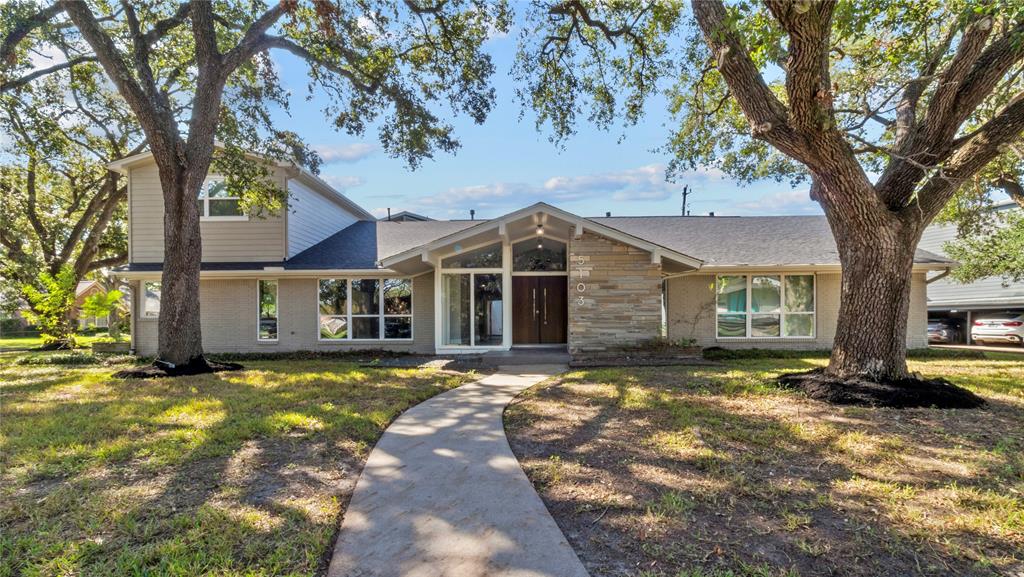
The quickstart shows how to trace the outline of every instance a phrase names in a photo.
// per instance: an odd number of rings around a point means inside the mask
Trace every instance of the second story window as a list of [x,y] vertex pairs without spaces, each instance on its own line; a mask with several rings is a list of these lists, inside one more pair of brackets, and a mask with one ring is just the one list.
[[208,177],[200,188],[197,201],[201,219],[212,220],[247,220],[246,216],[242,211],[240,205],[240,198],[231,194],[227,188],[226,183],[222,177]]

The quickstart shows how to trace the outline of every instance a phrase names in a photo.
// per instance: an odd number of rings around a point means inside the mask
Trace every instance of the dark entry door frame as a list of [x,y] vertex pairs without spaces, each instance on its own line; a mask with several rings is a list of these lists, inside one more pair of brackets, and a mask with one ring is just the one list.
[[567,274],[544,274],[514,273],[512,277],[512,303],[513,345],[563,345],[567,343],[568,279]]

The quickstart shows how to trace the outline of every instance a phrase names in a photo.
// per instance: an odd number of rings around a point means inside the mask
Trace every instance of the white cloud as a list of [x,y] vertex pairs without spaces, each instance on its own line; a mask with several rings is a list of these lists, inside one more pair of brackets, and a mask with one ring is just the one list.
[[361,177],[349,175],[321,175],[321,178],[336,190],[344,192],[344,191],[361,185],[365,183],[365,180]]
[[415,200],[416,206],[434,209],[447,209],[460,213],[472,208],[480,210],[489,208],[511,209],[541,201],[552,203],[610,199],[616,201],[658,201],[666,199],[679,191],[682,185],[666,182],[664,176],[664,165],[652,164],[631,169],[586,175],[551,177],[538,184],[515,182],[501,182],[451,188],[443,192]]
[[370,143],[358,142],[345,144],[335,145],[324,144],[313,146],[314,150],[320,155],[324,162],[328,164],[338,162],[355,162],[363,159],[371,155],[377,150],[377,145]]
[[67,61],[62,51],[52,44],[47,44],[42,46],[40,50],[32,50],[29,54],[30,61],[34,69],[44,69]]
[[791,190],[766,194],[755,200],[733,204],[736,213],[743,214],[759,215],[780,214],[816,214],[821,212],[820,205],[810,199],[808,190]]

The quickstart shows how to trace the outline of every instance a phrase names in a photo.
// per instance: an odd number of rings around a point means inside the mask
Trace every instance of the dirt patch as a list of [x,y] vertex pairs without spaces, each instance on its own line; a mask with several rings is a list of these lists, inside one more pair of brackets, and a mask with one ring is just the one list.
[[[1024,570],[1024,537],[1019,520],[1024,512],[1024,396],[990,397],[987,410],[970,414],[930,408],[900,410],[829,405],[778,388],[763,366],[738,363],[720,367],[624,368],[577,372],[520,396],[507,410],[505,420],[510,444],[545,503],[593,577],[702,575],[891,577],[963,575],[976,576],[1016,575]],[[1019,378],[1021,367],[998,366],[989,378]],[[778,368],[794,371],[801,363],[790,362]]]
[[811,398],[837,405],[854,405],[870,407],[885,407],[901,409],[923,407],[932,407],[945,409],[960,408],[978,408],[985,405],[984,399],[968,390],[957,386],[942,378],[928,379],[917,377],[879,381],[861,377],[846,379],[838,379],[827,376],[821,368],[806,372],[782,374],[777,380],[783,387],[801,390]]
[[202,360],[182,365],[174,366],[157,361],[150,365],[121,370],[113,374],[114,378],[131,379],[166,378],[232,371],[238,371],[244,368],[241,364],[230,362],[223,362],[208,360]]

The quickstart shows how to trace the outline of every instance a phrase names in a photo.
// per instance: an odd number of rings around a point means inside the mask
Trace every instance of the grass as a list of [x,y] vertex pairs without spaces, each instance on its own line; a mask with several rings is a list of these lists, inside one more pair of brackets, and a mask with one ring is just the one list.
[[361,369],[354,364],[332,360],[247,362],[245,371],[169,379],[125,381],[110,377],[119,366],[77,366],[15,363],[26,355],[0,354],[0,575],[312,575],[323,571],[341,514],[370,448],[389,423],[405,408],[466,381],[468,376],[417,369]]
[[[21,351],[41,347],[43,340],[41,336],[25,336],[21,337],[0,337],[0,352]],[[91,346],[96,340],[110,338],[106,333],[97,333],[92,335],[76,335],[76,339],[78,348],[85,348]],[[130,337],[124,335],[121,340],[126,340]]]
[[1020,356],[987,354],[982,358],[926,356],[909,361],[910,368],[928,377],[944,377],[987,398],[986,409],[967,411],[926,409],[900,410],[829,406],[774,386],[777,374],[820,366],[828,360],[813,354],[803,358],[735,358],[716,366],[620,368],[575,371],[523,393],[506,412],[506,428],[520,461],[592,575],[707,576],[851,575],[860,576],[949,575],[1011,575],[1024,571],[1024,359]]

